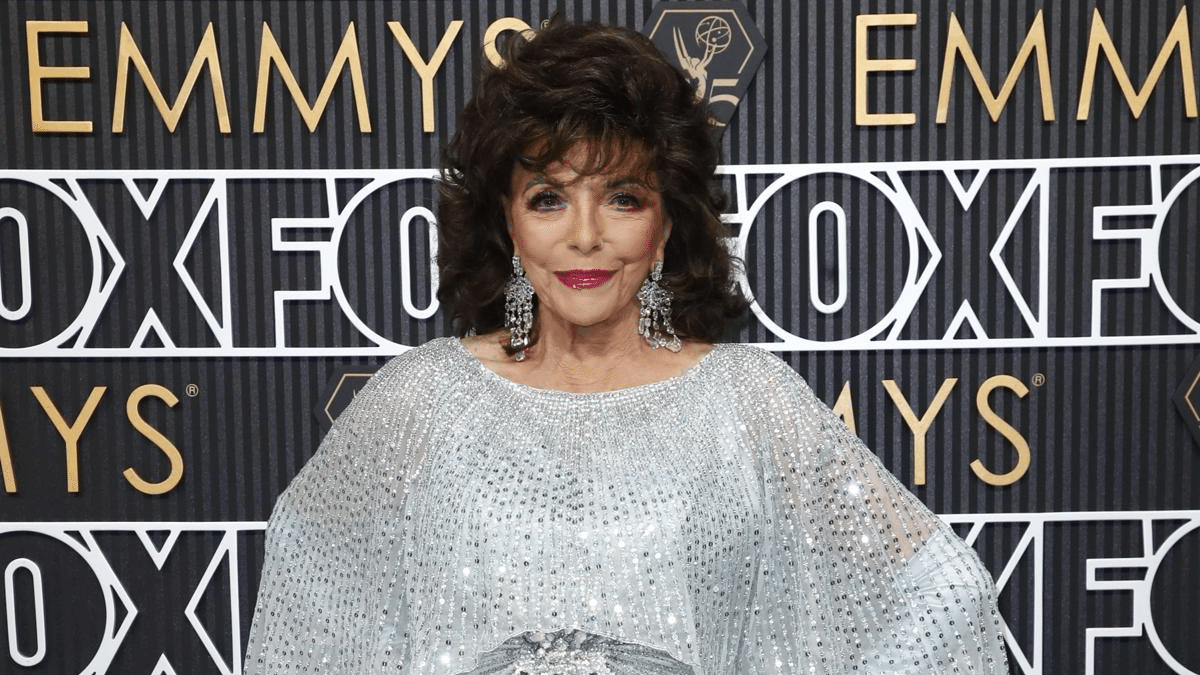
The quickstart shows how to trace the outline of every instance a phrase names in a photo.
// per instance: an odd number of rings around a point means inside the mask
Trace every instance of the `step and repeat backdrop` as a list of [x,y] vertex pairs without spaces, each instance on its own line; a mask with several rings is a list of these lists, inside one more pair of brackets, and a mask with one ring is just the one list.
[[729,337],[779,352],[903,481],[976,548],[997,579],[1014,673],[1200,673],[1200,173],[1196,67],[1200,53],[1200,4],[1174,1],[926,0],[656,3],[649,0],[312,2],[6,1],[0,20],[0,673],[240,674],[270,507],[363,381],[390,357],[450,330],[436,297],[436,163],[481,64],[509,32],[536,28],[553,14],[626,25],[648,34],[693,79],[721,124],[730,244],[744,259],[752,311]]

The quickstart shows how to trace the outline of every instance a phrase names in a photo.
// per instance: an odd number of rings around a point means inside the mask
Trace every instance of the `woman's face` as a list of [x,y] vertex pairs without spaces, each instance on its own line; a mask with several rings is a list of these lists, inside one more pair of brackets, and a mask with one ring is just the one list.
[[541,173],[533,173],[518,165],[512,174],[510,196],[504,200],[509,230],[516,251],[539,299],[539,319],[581,328],[637,321],[639,306],[635,295],[656,260],[661,260],[670,229],[658,187],[649,183],[635,158],[617,163],[602,173],[580,176],[574,167],[587,166],[588,146],[581,143]]

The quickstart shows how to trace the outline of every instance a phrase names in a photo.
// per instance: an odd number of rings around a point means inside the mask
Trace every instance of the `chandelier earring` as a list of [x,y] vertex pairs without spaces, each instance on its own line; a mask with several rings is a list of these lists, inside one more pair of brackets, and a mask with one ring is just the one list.
[[638,331],[652,348],[664,347],[673,352],[679,352],[683,344],[675,332],[671,323],[671,301],[674,295],[661,284],[663,263],[660,259],[654,263],[650,275],[643,282],[637,295],[641,307],[638,327]]
[[530,332],[533,324],[532,301],[534,294],[534,288],[526,276],[518,256],[514,255],[512,259],[512,275],[505,288],[505,315],[504,326],[510,330],[510,347],[515,350],[514,357],[515,361],[523,361],[526,357],[526,350],[529,345]]

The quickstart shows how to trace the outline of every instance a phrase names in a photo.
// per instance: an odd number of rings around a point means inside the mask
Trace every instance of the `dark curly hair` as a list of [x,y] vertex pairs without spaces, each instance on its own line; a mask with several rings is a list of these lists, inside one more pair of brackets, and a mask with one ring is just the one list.
[[720,156],[706,104],[696,101],[693,85],[665,59],[650,39],[630,29],[593,23],[571,24],[555,18],[534,36],[515,34],[504,44],[502,67],[486,64],[477,88],[462,111],[456,132],[444,152],[438,213],[439,301],[449,306],[457,334],[492,332],[504,326],[504,287],[510,275],[513,249],[502,206],[516,164],[539,173],[581,141],[590,144],[588,167],[577,167],[580,173],[598,173],[630,156],[641,156],[646,170],[655,174],[672,227],[665,251],[663,283],[674,295],[671,321],[679,335],[712,342],[721,336],[725,322],[745,310],[745,302],[732,282],[733,260],[721,239],[728,233],[719,216],[725,200],[712,179]]

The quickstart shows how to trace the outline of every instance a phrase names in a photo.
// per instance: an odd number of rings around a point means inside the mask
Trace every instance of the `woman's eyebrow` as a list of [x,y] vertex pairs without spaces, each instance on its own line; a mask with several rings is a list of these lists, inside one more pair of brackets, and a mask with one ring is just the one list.
[[527,190],[536,185],[543,185],[556,188],[560,188],[564,185],[559,181],[554,180],[547,176],[541,175],[532,178],[523,186],[522,191]]
[[609,189],[625,187],[631,185],[653,190],[655,188],[646,181],[632,176],[626,177],[619,177],[609,180],[605,186]]
[[[604,183],[605,189],[616,189],[631,186],[636,186],[651,190],[657,189],[645,180],[634,176],[620,176],[608,180]],[[545,175],[539,175],[533,177],[524,184],[521,191],[525,191],[535,186],[545,186],[560,189],[568,184]],[[570,182],[574,183],[585,178],[581,176]]]

